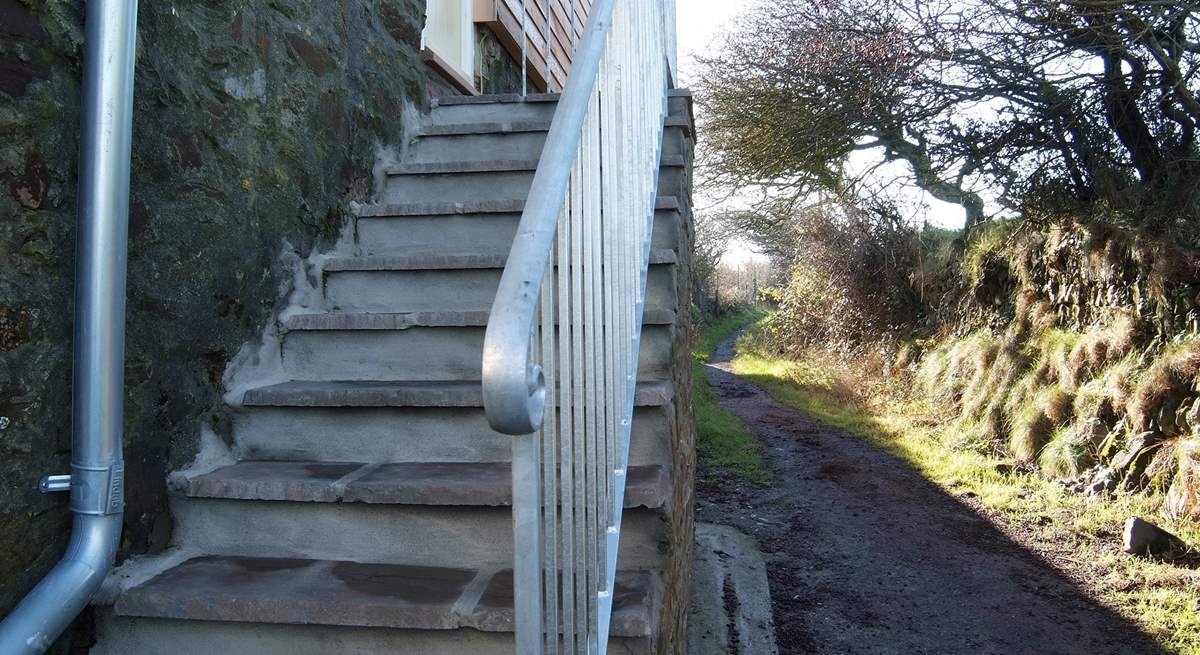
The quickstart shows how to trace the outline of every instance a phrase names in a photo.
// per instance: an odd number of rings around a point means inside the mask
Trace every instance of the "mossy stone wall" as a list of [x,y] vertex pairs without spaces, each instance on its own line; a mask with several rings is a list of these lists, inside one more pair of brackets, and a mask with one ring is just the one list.
[[[163,549],[171,532],[165,492],[166,472],[191,461],[200,429],[220,405],[220,382],[226,360],[263,328],[290,274],[279,262],[285,239],[300,254],[334,238],[352,201],[368,198],[377,145],[399,145],[406,139],[404,110],[427,104],[428,73],[418,54],[425,0],[200,0],[139,3],[129,254],[125,426],[127,501],[121,557]],[[72,309],[77,158],[84,3],[80,0],[0,0],[0,418],[0,615],[4,615],[60,556],[70,527],[65,494],[43,496],[35,490],[39,476],[69,470]]]

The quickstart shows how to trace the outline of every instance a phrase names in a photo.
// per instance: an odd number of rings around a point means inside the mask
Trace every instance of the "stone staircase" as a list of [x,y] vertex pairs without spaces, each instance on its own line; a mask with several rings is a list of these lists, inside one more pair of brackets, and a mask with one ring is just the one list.
[[[460,655],[513,652],[510,437],[491,432],[484,417],[479,380],[482,343],[488,313],[555,105],[554,97],[443,98],[428,117],[403,163],[388,171],[376,204],[360,208],[355,220],[352,254],[327,257],[321,269],[322,309],[279,319],[283,381],[248,389],[233,403],[232,458],[218,465],[177,472],[170,477],[174,549],[155,563],[130,563],[113,575],[120,592],[98,611],[98,642],[91,652],[103,655],[454,653]],[[672,486],[673,376],[680,348],[675,316],[687,299],[678,297],[677,270],[691,136],[686,97],[673,97],[665,137],[648,287],[611,645],[613,653],[653,653],[661,619]]]

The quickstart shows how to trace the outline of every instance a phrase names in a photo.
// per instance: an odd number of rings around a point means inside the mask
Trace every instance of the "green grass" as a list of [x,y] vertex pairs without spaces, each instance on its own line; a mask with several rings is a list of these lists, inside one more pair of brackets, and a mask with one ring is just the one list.
[[740,311],[726,313],[717,318],[711,319],[702,324],[692,349],[693,359],[700,362],[707,362],[720,342],[738,330],[760,320],[767,315],[764,311],[752,308]]
[[850,362],[839,372],[817,358],[804,361],[783,360],[759,347],[759,338],[749,334],[739,341],[739,352],[732,365],[735,372],[764,389],[777,400],[828,424],[860,437],[902,460],[953,495],[973,495],[989,514],[1017,528],[1027,546],[1050,555],[1102,601],[1142,627],[1169,652],[1184,655],[1200,655],[1200,572],[1171,564],[1132,557],[1119,550],[1123,521],[1131,515],[1146,516],[1194,545],[1200,545],[1200,525],[1193,521],[1168,519],[1160,513],[1161,497],[1124,493],[1102,502],[1093,502],[1050,479],[1014,468],[1012,462],[975,449],[955,449],[950,444],[969,442],[956,424],[939,421],[930,404],[901,397],[880,399],[868,405],[852,392],[860,374]]
[[761,318],[764,314],[757,309],[726,314],[704,326],[698,335],[692,351],[694,413],[697,427],[697,450],[702,472],[728,474],[760,485],[770,481],[771,475],[764,465],[761,444],[737,417],[721,408],[702,368],[719,343],[739,329]]

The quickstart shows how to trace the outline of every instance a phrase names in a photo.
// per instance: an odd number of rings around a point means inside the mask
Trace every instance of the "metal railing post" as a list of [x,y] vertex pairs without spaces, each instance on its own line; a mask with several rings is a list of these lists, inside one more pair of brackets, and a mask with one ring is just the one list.
[[[520,654],[603,654],[607,651],[637,377],[638,356],[669,76],[666,0],[594,0],[548,133],[488,320],[482,365],[483,401],[492,428],[513,435],[514,592],[517,645]],[[553,81],[556,59],[549,53],[546,74]]]
[[42,481],[42,491],[70,490],[70,508],[74,515],[72,534],[64,557],[0,624],[0,653],[11,655],[44,653],[92,598],[112,567],[121,532],[123,513],[123,459],[122,450],[125,295],[130,163],[137,0],[89,0],[87,8],[78,200],[78,233],[76,261],[71,475],[50,476]]

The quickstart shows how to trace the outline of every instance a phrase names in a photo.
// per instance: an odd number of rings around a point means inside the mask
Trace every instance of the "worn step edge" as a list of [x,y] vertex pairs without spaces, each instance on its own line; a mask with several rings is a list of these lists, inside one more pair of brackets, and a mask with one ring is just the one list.
[[[253,407],[378,407],[479,408],[483,406],[480,381],[303,381],[286,382],[250,389],[243,393],[242,405]],[[663,406],[673,400],[673,388],[670,382],[639,382],[635,394],[635,405],[644,407]],[[558,398],[558,393],[550,393],[553,397]]]
[[462,96],[458,95],[434,97],[431,103],[433,107],[446,106],[509,103],[530,103],[555,102],[559,100],[560,94],[554,93],[539,93],[523,95],[509,93],[511,94],[487,94],[471,96]]
[[[320,503],[357,503],[395,505],[496,507],[511,507],[511,464],[502,462],[486,463],[394,463],[378,464],[335,462],[247,460],[200,475],[191,475],[181,472],[171,475],[171,489],[193,498]],[[666,467],[659,465],[628,467],[624,508],[661,509],[671,493]]]
[[[322,269],[326,272],[435,270],[478,269],[502,269],[505,265],[508,253],[427,254],[353,257],[333,257],[326,260]],[[674,264],[679,260],[675,251],[670,249],[656,249],[651,251],[649,264],[653,265]]]
[[[524,95],[512,93],[504,94],[456,95],[435,96],[432,100],[432,106],[445,106],[515,102],[553,102],[559,100],[560,94],[556,93],[537,93]],[[667,90],[668,97],[693,97],[693,91],[687,87],[674,87]]]
[[[280,326],[284,332],[299,331],[383,331],[404,330],[416,327],[486,327],[491,312],[485,311],[436,311],[432,312],[391,313],[338,313],[296,314],[280,321]],[[643,314],[642,325],[669,325],[674,323],[676,317],[673,309],[647,308]]]
[[[392,218],[418,216],[487,214],[518,214],[524,211],[525,200],[486,200],[467,202],[438,202],[386,203],[361,205],[356,208],[355,215],[361,218]],[[678,196],[658,196],[656,203],[656,210],[676,210],[681,209]]]
[[548,132],[551,123],[547,121],[490,121],[488,122],[469,122],[434,125],[426,125],[420,129],[418,136],[425,137],[458,136],[488,134],[504,134],[538,132]]
[[[130,590],[117,599],[113,611],[116,616],[217,622],[310,625],[421,630],[453,630],[467,627],[488,632],[512,632],[513,624],[511,570],[442,568],[321,560],[208,556],[192,558]],[[618,572],[611,626],[612,636],[631,638],[651,637],[654,624],[654,572]]]
[[[441,162],[400,164],[387,169],[386,174],[392,176],[425,175],[462,174],[505,172],[531,172],[537,169],[538,159],[496,159],[494,160],[472,160]],[[682,168],[687,166],[687,159],[681,155],[662,155],[659,167],[668,168]]]
[[[419,130],[418,137],[445,137],[479,135],[547,132],[552,124],[548,121],[485,121],[426,125]],[[664,127],[690,129],[691,125],[686,117],[678,116],[668,116],[664,122]]]

